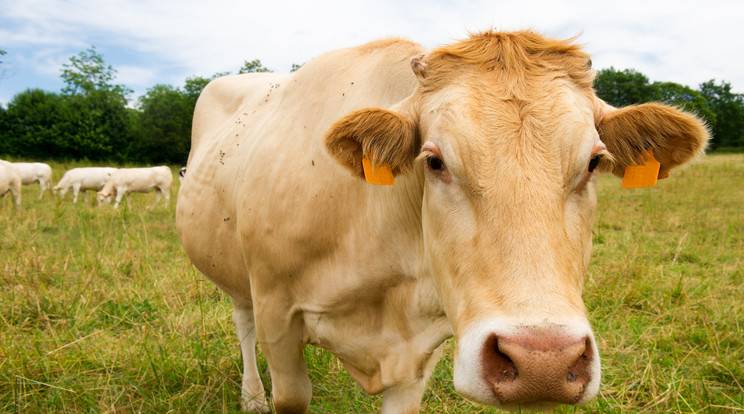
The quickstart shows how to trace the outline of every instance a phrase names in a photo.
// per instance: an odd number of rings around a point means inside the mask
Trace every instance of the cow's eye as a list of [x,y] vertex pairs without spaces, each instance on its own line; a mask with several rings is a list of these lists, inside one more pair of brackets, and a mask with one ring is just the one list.
[[596,154],[590,161],[588,165],[588,172],[590,173],[594,172],[600,161],[602,156],[602,154]]
[[428,168],[434,171],[442,171],[444,168],[444,164],[442,160],[435,156],[431,155],[432,156],[428,156],[426,160]]

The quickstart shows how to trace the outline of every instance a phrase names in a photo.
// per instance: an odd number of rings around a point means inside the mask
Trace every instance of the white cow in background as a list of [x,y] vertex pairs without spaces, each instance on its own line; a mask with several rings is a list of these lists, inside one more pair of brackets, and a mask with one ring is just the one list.
[[106,167],[87,167],[83,168],[74,168],[67,171],[52,190],[58,193],[63,200],[67,191],[72,191],[73,195],[73,202],[77,203],[78,194],[82,191],[84,200],[87,200],[87,190],[92,190],[97,191],[101,190],[111,174],[117,170],[116,168]]
[[169,167],[165,166],[157,166],[159,167],[139,168],[127,168],[119,169],[113,173],[111,175],[97,196],[99,206],[105,202],[110,203],[111,199],[115,196],[115,202],[114,207],[117,209],[122,197],[126,196],[127,200],[128,206],[131,207],[128,194],[134,192],[145,193],[156,190],[156,201],[151,207],[155,206],[159,202],[161,198],[165,198],[165,205],[168,206],[170,195],[170,189],[172,181],[172,173]]
[[16,209],[20,208],[21,200],[21,177],[16,167],[9,162],[0,160],[0,197],[4,197],[6,193],[10,192],[13,198],[13,201]]
[[38,182],[40,186],[40,193],[38,198],[41,199],[44,192],[51,187],[51,182],[52,170],[50,166],[44,163],[34,162],[36,163],[13,163],[20,175],[23,185],[29,185]]

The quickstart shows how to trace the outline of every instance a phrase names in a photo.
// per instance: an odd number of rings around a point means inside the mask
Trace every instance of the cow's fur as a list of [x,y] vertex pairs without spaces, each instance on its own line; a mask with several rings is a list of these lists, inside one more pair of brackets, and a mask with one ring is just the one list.
[[62,199],[68,191],[72,191],[73,195],[73,202],[76,203],[81,190],[85,201],[87,198],[87,190],[92,190],[97,191],[101,190],[111,174],[116,170],[116,168],[106,167],[83,167],[81,168],[75,168],[68,170],[53,188],[53,191],[58,193]]
[[52,171],[50,166],[44,163],[34,162],[36,163],[13,163],[20,175],[23,185],[29,185],[35,183],[39,183],[40,188],[39,199],[41,199],[45,191],[51,187],[51,181]]
[[172,173],[169,167],[165,166],[157,166],[159,167],[137,168],[124,168],[116,170],[111,174],[101,190],[97,194],[97,199],[99,206],[105,202],[109,203],[114,196],[115,200],[114,208],[117,208],[123,196],[126,197],[128,206],[131,207],[128,194],[133,193],[147,193],[152,191],[156,191],[156,200],[151,207],[154,207],[163,197],[165,200],[165,205],[167,208],[170,197],[170,189],[172,181]]
[[22,181],[18,171],[14,165],[6,161],[0,160],[0,198],[4,197],[7,193],[11,193],[13,203],[16,211],[20,208],[21,202],[21,191]]
[[[383,394],[383,413],[415,413],[446,338],[456,336],[454,379],[457,391],[474,401],[508,408],[548,409],[557,402],[583,404],[599,392],[600,360],[581,295],[591,251],[591,230],[596,201],[594,157],[601,156],[600,169],[619,171],[652,146],[664,172],[702,152],[709,135],[695,116],[658,104],[615,110],[595,97],[589,56],[570,41],[551,40],[530,32],[505,33],[487,32],[428,53],[417,44],[395,38],[328,53],[309,62],[292,75],[254,74],[222,77],[208,84],[199,99],[195,112],[187,179],[182,182],[177,209],[177,226],[183,245],[194,265],[232,298],[235,324],[244,360],[242,407],[252,412],[269,410],[255,361],[255,340],[261,344],[271,375],[274,408],[281,413],[306,411],[312,391],[301,348],[309,343],[332,351],[366,392]],[[389,164],[396,176],[395,186],[373,186],[362,181],[361,158],[367,156],[376,165]]]

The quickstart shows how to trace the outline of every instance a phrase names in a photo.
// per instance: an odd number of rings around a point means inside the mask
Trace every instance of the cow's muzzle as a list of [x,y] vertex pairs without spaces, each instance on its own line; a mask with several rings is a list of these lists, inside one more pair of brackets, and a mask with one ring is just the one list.
[[494,334],[487,338],[482,350],[482,363],[485,380],[492,389],[501,405],[541,403],[576,404],[583,398],[584,392],[592,377],[591,368],[594,355],[590,337],[574,338],[535,332],[538,328],[520,329],[518,334],[507,336],[501,336]]
[[516,410],[524,409],[545,410],[560,404],[582,405],[592,400],[598,392],[601,374],[600,363],[595,341],[587,322],[579,321],[564,324],[544,323],[522,325],[495,319],[483,321],[472,326],[458,340],[458,349],[455,356],[455,387],[459,393],[476,402],[497,406],[503,409]]

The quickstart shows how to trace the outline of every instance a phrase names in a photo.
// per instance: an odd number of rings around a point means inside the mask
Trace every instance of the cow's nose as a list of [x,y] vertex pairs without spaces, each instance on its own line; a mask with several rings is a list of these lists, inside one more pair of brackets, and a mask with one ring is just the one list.
[[591,377],[591,363],[593,358],[592,342],[589,337],[573,338],[542,332],[532,332],[528,329],[512,336],[491,335],[485,343],[482,354],[485,377],[501,404],[520,404],[538,402],[551,402],[563,404],[575,404],[580,400]]

